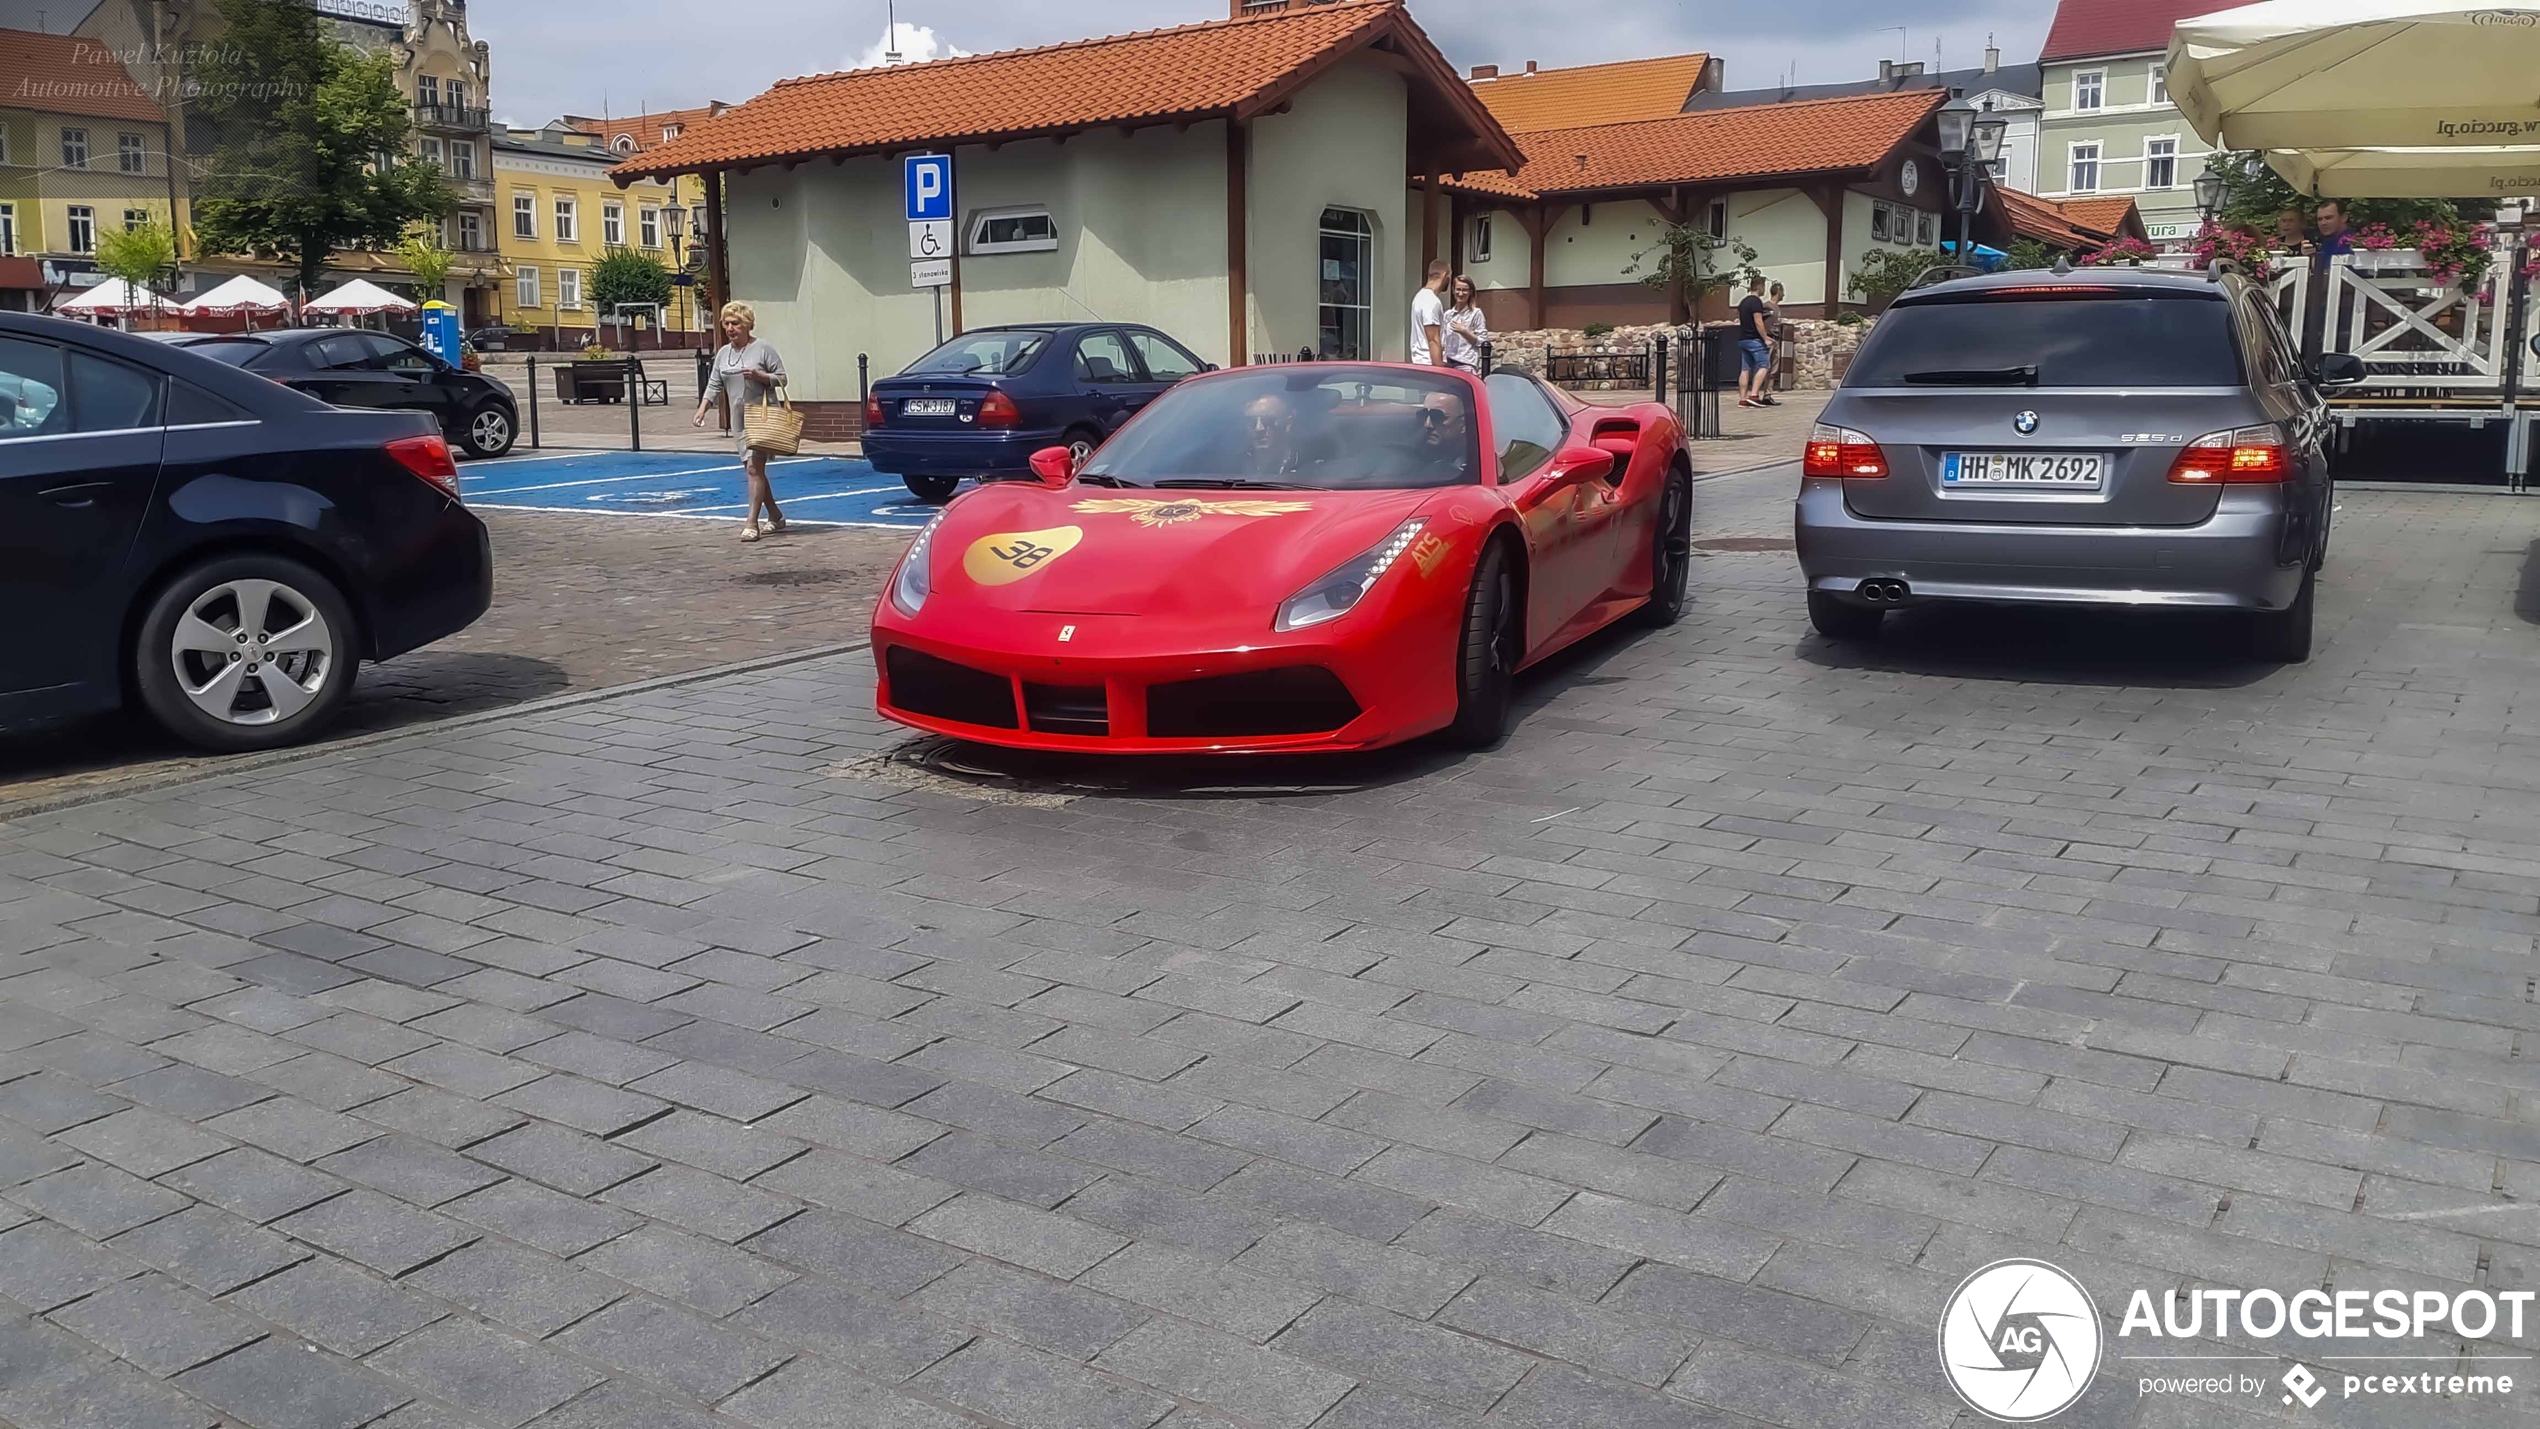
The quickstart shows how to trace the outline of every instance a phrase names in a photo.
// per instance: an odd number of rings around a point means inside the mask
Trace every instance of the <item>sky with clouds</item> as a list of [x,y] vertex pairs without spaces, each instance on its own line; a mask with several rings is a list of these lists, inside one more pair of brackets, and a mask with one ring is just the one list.
[[[2033,59],[2053,14],[2048,0],[1500,0],[1410,0],[1414,15],[1452,62],[1519,68],[1529,59],[1556,66],[1706,49],[1725,58],[1730,88],[1768,87],[1794,69],[1801,84],[1870,77],[1881,57],[1932,61],[1937,43],[1944,66],[1974,66],[1990,34],[2011,63]],[[695,0],[473,0],[470,30],[492,46],[496,114],[527,127],[562,113],[624,112],[749,99],[781,77],[877,62],[886,28],[885,0],[739,0],[703,6]],[[901,0],[894,6],[903,55],[983,52],[1224,17],[1225,0]],[[68,29],[90,0],[0,0],[0,25],[34,29],[39,9],[56,31]]]

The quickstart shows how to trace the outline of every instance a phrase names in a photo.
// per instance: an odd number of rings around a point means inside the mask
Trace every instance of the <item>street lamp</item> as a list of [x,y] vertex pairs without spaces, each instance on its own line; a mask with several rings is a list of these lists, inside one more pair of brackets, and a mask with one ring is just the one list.
[[[662,211],[662,219],[672,254],[674,270],[684,273],[684,263],[681,256],[682,241],[686,227],[687,209],[674,201]],[[686,316],[686,303],[683,299],[683,321]]]
[[2192,186],[2196,202],[2205,223],[2210,225],[2216,221],[2227,198],[2228,182],[2224,175],[2210,166],[2195,179]]
[[1990,100],[1981,110],[1960,91],[1952,91],[1951,98],[1936,114],[1941,159],[1951,172],[1959,221],[1954,255],[1962,263],[1972,263],[1972,218],[1981,208],[1982,192],[1977,170],[1988,171],[1998,158],[2008,125],[2007,118],[1993,112]]

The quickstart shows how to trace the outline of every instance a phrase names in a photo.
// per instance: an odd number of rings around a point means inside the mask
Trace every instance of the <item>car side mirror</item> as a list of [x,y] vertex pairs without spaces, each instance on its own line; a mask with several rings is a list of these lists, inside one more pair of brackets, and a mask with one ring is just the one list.
[[1033,453],[1028,463],[1033,473],[1044,485],[1054,488],[1063,488],[1071,481],[1076,471],[1072,449],[1066,446],[1054,446],[1041,449]]
[[1613,475],[1616,464],[1616,454],[1599,446],[1579,446],[1565,449],[1556,456],[1552,465],[1552,474],[1559,479],[1570,481],[1605,480]]
[[2336,387],[2349,386],[2366,381],[2368,375],[2363,359],[2344,353],[2326,353],[2317,358],[2315,368],[2315,382],[2322,387]]

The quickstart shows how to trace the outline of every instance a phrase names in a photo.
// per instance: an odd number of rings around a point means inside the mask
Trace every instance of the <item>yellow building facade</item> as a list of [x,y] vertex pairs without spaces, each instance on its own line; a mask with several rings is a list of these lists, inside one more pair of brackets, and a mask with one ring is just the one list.
[[[492,168],[498,248],[508,273],[500,322],[546,335],[558,348],[575,348],[590,340],[612,314],[601,313],[589,293],[590,271],[611,248],[633,249],[672,269],[674,230],[685,230],[687,206],[677,184],[645,180],[621,189],[608,175],[615,158],[597,137],[556,125],[540,131],[515,131],[492,141]],[[666,328],[684,331],[695,326],[695,309],[676,291],[661,319]],[[608,342],[618,346],[622,337],[612,332]]]

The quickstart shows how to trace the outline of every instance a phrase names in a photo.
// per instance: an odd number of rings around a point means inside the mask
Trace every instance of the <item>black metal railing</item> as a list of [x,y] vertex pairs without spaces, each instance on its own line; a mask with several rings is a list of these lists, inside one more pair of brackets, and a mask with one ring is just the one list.
[[437,104],[415,104],[410,106],[414,122],[422,126],[447,129],[481,130],[488,127],[490,111],[486,108]]

